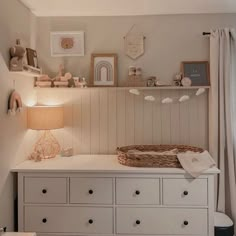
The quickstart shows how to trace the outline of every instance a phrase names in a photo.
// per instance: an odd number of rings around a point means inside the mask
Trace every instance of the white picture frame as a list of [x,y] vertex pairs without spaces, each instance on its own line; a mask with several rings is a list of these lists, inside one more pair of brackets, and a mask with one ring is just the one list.
[[51,55],[51,56],[56,57],[75,56],[83,56],[85,55],[84,42],[84,31],[57,31],[55,32],[51,32],[50,35]]

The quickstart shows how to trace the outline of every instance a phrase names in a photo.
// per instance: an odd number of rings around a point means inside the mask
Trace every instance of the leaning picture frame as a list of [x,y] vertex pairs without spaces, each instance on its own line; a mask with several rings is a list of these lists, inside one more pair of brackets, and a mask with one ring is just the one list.
[[181,71],[183,75],[183,77],[187,77],[192,81],[191,86],[210,86],[210,79],[209,62],[207,61],[185,61],[181,63]]
[[58,31],[56,32],[51,32],[50,34],[51,48],[51,56],[57,57],[70,56],[83,56],[85,55],[84,42],[84,31]]
[[91,57],[91,72],[90,70],[91,76],[91,84],[92,86],[101,87],[116,87],[117,85],[117,61],[118,57],[117,54],[113,53],[98,53],[96,54],[92,54]]

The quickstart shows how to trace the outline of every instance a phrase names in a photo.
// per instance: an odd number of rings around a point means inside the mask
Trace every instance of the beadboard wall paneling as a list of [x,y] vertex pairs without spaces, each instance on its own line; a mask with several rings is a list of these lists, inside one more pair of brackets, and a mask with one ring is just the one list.
[[[183,103],[161,104],[160,100],[166,97],[179,97],[182,95],[192,95],[197,91],[193,90],[156,90],[144,91],[142,96],[136,96],[129,93],[128,89],[114,88],[90,88],[86,89],[38,89],[37,93],[38,99],[38,103],[47,105],[54,104],[65,104],[65,128],[54,132],[63,147],[73,147],[76,154],[114,154],[117,146],[137,144],[189,144],[208,149],[208,94],[206,93],[198,97],[194,96],[188,101]],[[153,95],[158,100],[155,102],[148,102],[143,99],[144,95]]]

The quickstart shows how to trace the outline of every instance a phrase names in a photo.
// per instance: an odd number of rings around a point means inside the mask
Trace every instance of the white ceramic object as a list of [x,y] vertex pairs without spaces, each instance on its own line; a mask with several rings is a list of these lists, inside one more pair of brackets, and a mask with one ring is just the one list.
[[190,87],[192,83],[191,79],[188,77],[184,77],[181,81],[182,85],[185,87]]

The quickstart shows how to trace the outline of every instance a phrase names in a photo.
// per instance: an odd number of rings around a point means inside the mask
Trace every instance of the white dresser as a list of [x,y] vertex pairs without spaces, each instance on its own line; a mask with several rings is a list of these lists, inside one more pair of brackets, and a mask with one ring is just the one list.
[[177,235],[182,236],[191,235],[214,236],[214,224],[213,220],[214,208],[214,174],[220,173],[218,169],[212,168],[196,179],[192,179],[184,170],[172,168],[133,168],[120,165],[115,155],[83,155],[71,157],[62,157],[37,163],[30,161],[26,161],[11,170],[18,173],[18,218],[19,231],[36,232],[41,236],[78,235],[142,235]]

